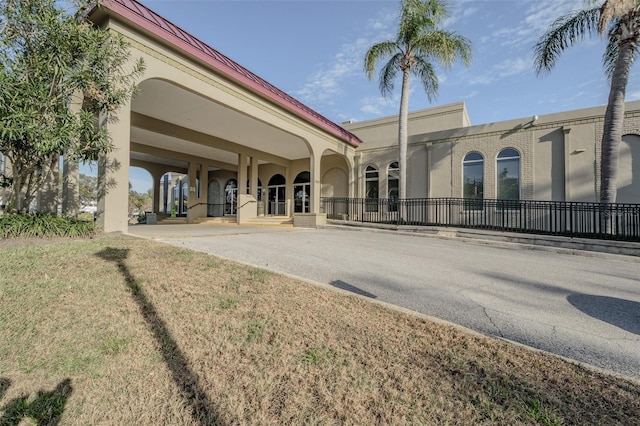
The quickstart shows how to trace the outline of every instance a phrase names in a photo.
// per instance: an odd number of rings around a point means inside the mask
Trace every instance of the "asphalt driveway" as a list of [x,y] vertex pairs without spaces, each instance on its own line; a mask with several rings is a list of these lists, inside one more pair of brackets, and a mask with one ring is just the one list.
[[491,245],[367,230],[321,229],[187,225],[175,226],[130,226],[130,233],[188,248],[326,284],[452,322],[491,336],[504,338],[583,362],[640,381],[640,259],[622,256],[585,256]]

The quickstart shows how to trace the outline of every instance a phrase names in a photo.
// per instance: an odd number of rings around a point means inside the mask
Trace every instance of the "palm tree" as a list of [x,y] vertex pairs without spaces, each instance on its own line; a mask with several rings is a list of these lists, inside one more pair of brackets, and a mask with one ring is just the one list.
[[624,113],[624,99],[631,66],[638,53],[638,43],[640,39],[640,0],[606,0],[601,5],[575,12],[557,19],[542,37],[535,47],[535,69],[538,74],[551,71],[561,54],[567,47],[572,46],[586,37],[597,33],[607,37],[607,45],[603,58],[603,62],[606,74],[610,81],[610,91],[605,116],[601,152],[600,177],[600,203],[615,203],[617,189],[616,185],[618,160],[623,129]]
[[430,102],[434,99],[438,91],[438,79],[432,61],[437,61],[443,68],[449,69],[458,58],[468,67],[471,60],[471,44],[468,39],[454,32],[442,30],[439,27],[448,15],[447,4],[442,0],[401,0],[399,23],[395,39],[374,44],[365,54],[364,69],[369,79],[373,78],[376,66],[382,59],[389,59],[381,69],[379,76],[379,87],[384,96],[392,94],[396,75],[401,71],[402,79],[398,140],[399,150],[399,199],[406,199],[406,172],[408,109],[410,78],[411,73],[420,80]]

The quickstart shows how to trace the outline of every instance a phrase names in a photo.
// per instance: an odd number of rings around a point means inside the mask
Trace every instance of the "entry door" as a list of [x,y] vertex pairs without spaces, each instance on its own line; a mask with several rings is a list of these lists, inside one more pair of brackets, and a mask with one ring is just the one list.
[[299,185],[294,185],[294,212],[299,213],[309,213],[309,202],[310,188],[310,184],[303,184]]
[[236,215],[237,209],[237,184],[234,178],[227,184],[225,188],[225,215]]
[[270,186],[268,189],[268,214],[281,216],[286,214],[285,203],[286,199],[285,192],[286,188],[284,184],[280,186]]

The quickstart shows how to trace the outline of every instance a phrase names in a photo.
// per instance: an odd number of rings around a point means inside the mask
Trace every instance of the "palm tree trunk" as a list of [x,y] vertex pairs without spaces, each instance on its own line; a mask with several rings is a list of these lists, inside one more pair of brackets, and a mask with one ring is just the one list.
[[407,184],[407,157],[408,111],[410,77],[409,70],[407,67],[403,72],[399,118],[399,134],[398,138],[399,154],[399,206],[400,222],[404,221],[405,217],[405,201],[407,196],[406,192]]
[[616,183],[618,171],[618,160],[623,129],[624,113],[624,99],[629,76],[630,67],[633,59],[634,45],[630,42],[621,43],[619,54],[612,74],[610,92],[605,116],[601,152],[601,164],[600,203],[616,203],[617,187]]

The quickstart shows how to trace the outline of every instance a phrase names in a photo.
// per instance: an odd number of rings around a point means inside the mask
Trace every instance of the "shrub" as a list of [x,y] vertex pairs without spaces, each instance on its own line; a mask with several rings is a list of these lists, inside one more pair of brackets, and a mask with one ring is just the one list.
[[93,221],[80,220],[72,217],[62,216],[57,216],[49,214],[11,214],[0,216],[0,238],[31,237],[86,237],[94,235],[96,232]]

